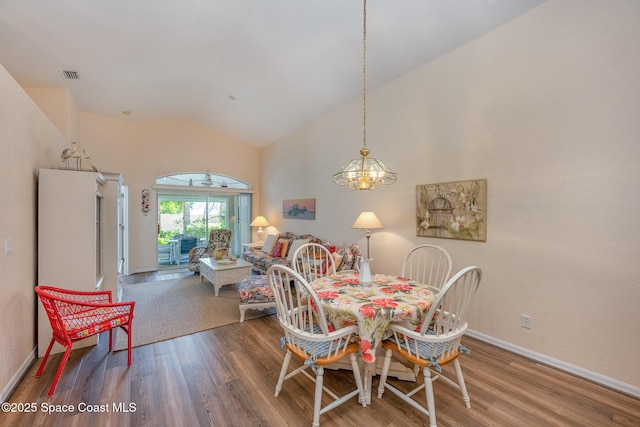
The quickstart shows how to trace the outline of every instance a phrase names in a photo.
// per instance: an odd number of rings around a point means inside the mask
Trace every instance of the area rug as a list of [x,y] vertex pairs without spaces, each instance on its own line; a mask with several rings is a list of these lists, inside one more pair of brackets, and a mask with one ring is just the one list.
[[[224,286],[220,289],[219,296],[215,297],[213,285],[207,281],[200,282],[200,276],[196,275],[179,279],[158,281],[124,285],[122,301],[136,301],[132,330],[132,346],[136,347],[234,323],[240,320],[238,292],[235,285]],[[127,334],[118,328],[114,343],[114,351],[127,349]],[[261,311],[247,311],[244,321],[275,313],[272,309]]]

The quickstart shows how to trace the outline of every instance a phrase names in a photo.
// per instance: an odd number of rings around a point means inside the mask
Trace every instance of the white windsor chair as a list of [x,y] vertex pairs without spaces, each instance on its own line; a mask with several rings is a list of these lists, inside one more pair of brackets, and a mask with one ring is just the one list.
[[[267,270],[268,281],[276,301],[277,319],[284,332],[281,345],[287,348],[275,392],[277,398],[282,390],[284,381],[300,373],[315,382],[315,392],[313,418],[313,426],[318,427],[320,415],[342,404],[357,395],[360,403],[365,407],[362,381],[357,359],[360,345],[352,340],[357,331],[357,326],[353,325],[330,332],[325,314],[319,298],[304,278],[292,269],[283,265],[274,265]],[[324,366],[339,360],[349,355],[357,388],[340,397],[324,385]],[[292,356],[301,361],[302,365],[288,373],[288,369]],[[323,391],[333,398],[333,402],[321,408],[321,401]],[[315,377],[309,373],[308,368],[315,373]]]
[[335,262],[329,250],[323,245],[315,243],[308,243],[300,246],[293,255],[292,262],[293,269],[297,272],[309,283],[319,278],[334,274],[336,274]]
[[434,291],[438,292],[447,281],[451,273],[452,265],[452,261],[450,256],[444,248],[434,245],[421,245],[412,249],[406,256],[403,262],[402,272],[401,276],[418,281],[431,287]]

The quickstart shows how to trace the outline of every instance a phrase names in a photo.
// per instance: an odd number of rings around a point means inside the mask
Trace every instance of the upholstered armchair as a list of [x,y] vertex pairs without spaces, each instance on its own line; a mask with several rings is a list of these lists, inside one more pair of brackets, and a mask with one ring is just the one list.
[[210,232],[210,234],[207,246],[196,246],[190,250],[188,260],[188,268],[192,271],[199,273],[199,262],[200,258],[209,257],[213,257],[215,249],[226,249],[228,253],[232,236],[232,230],[215,229]]

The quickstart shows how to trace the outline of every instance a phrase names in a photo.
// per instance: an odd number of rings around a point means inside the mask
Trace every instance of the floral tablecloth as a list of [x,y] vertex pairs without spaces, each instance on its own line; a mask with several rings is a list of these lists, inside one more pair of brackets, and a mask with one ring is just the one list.
[[397,276],[378,274],[373,275],[372,284],[362,286],[358,281],[358,273],[330,275],[313,281],[309,284],[316,292],[330,323],[337,329],[349,325],[358,324],[362,357],[366,363],[375,363],[375,351],[381,340],[385,338],[385,333],[389,324],[398,322],[413,329],[420,329],[423,314],[428,311],[436,295],[426,285]]

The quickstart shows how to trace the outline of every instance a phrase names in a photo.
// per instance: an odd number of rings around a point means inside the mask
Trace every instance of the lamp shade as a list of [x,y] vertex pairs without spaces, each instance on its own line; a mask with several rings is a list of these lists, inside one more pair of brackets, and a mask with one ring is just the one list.
[[354,223],[353,222],[352,228],[357,229],[377,229],[384,228],[383,224],[379,220],[375,214],[375,213],[368,211],[363,211],[358,217]]
[[264,216],[256,216],[252,222],[251,222],[250,226],[263,227],[267,227],[270,225]]

